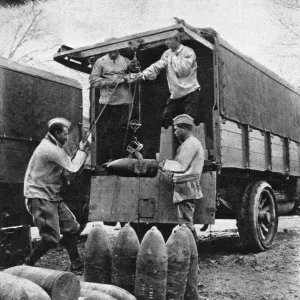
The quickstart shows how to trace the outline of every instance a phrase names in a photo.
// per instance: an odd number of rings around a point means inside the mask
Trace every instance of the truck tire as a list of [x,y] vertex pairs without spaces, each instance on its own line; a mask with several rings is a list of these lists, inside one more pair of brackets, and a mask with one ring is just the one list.
[[237,226],[242,242],[246,249],[255,252],[265,251],[271,247],[276,237],[278,225],[278,212],[276,200],[271,186],[266,181],[257,181],[248,184],[246,188],[241,201],[237,207]]

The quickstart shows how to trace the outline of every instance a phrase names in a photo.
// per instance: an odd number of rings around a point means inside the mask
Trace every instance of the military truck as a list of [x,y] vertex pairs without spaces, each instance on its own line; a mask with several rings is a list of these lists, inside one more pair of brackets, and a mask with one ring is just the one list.
[[[29,226],[32,222],[31,216],[26,212],[23,191],[23,182],[28,162],[35,148],[47,132],[47,122],[52,118],[60,116],[71,120],[73,124],[70,141],[66,144],[66,150],[72,155],[81,137],[82,117],[82,87],[77,81],[33,68],[0,57],[0,188],[0,265],[6,266],[13,265],[24,258],[24,249],[30,248]],[[73,196],[67,197],[70,193],[70,187],[64,189],[67,202],[80,220],[83,215],[82,209],[84,197],[74,201],[75,194],[79,197],[78,191],[74,192]]]
[[[260,64],[233,48],[212,29],[199,29],[191,27],[182,20],[175,25],[164,28],[115,39],[85,47],[74,49],[62,47],[54,57],[56,61],[70,68],[89,74],[94,60],[113,50],[119,50],[122,55],[132,60],[135,54],[143,69],[160,59],[166,48],[165,40],[179,32],[184,36],[182,43],[192,48],[196,52],[198,67],[198,80],[201,86],[201,100],[198,113],[202,121],[195,131],[196,135],[202,143],[206,153],[204,170],[201,181],[204,196],[197,204],[195,214],[195,224],[214,224],[216,217],[229,218],[236,218],[239,234],[245,246],[254,251],[263,251],[271,247],[276,236],[278,224],[278,216],[289,213],[299,204],[300,147],[300,94],[294,87]],[[176,211],[172,203],[172,183],[160,172],[155,178],[135,177],[122,177],[97,173],[97,131],[102,128],[94,128],[92,138],[92,165],[95,170],[91,178],[90,189],[89,221],[130,222],[138,228],[144,228],[144,224],[157,224],[168,232],[177,222]],[[142,125],[137,138],[144,146],[142,153],[144,158],[161,159],[174,157],[174,136],[171,128],[164,130],[160,125],[164,105],[169,93],[165,75],[163,71],[156,80],[142,82],[135,95],[135,105],[139,107],[138,119]],[[90,95],[91,109],[91,124],[97,117],[97,109],[99,94],[98,89],[91,89]]]

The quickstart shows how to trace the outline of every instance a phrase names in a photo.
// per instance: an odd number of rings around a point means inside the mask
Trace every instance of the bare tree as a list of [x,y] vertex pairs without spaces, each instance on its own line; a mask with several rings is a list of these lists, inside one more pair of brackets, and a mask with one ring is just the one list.
[[46,51],[52,51],[59,46],[60,41],[56,39],[52,33],[48,31],[44,23],[43,11],[32,2],[32,3],[22,8],[16,9],[2,9],[2,12],[5,17],[0,25],[0,39],[6,41],[6,43],[1,43],[0,50],[0,55],[3,57],[24,63],[36,62],[43,63],[48,60],[39,56],[45,56]]
[[300,66],[300,17],[299,19],[300,11],[300,0],[269,0],[269,4],[274,16],[275,16],[274,23],[278,29],[278,35],[276,40],[273,44],[269,46],[268,50],[274,52],[275,48],[276,57],[274,58],[280,70],[280,74],[293,84],[299,86],[300,80],[300,76],[298,71]]
[[0,6],[7,7],[13,7],[26,5],[29,2],[38,2],[38,0],[0,0]]

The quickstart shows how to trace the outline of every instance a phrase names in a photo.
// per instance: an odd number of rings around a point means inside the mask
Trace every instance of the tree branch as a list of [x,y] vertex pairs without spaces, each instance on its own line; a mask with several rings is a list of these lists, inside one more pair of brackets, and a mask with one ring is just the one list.
[[292,28],[285,23],[280,19],[279,18],[279,22],[287,29],[295,35],[295,36],[300,37],[300,34],[297,32]]

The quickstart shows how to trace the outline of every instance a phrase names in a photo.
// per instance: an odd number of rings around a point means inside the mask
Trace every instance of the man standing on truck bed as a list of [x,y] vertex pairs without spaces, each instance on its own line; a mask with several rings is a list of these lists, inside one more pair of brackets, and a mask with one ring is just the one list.
[[156,79],[162,69],[166,69],[169,90],[171,94],[169,99],[167,100],[164,112],[162,118],[162,125],[166,128],[172,125],[172,119],[179,114],[188,114],[194,117],[196,126],[200,123],[193,108],[200,100],[200,86],[197,79],[197,65],[195,52],[190,48],[181,44],[181,34],[177,34],[167,40],[167,44],[170,50],[165,51],[160,60],[156,62],[143,71],[141,75],[143,79],[152,80]]
[[[100,153],[99,157],[107,161],[98,161],[98,164],[124,157],[123,148],[124,138],[125,138],[129,112],[129,106],[132,102],[132,96],[129,87],[124,78],[128,69],[130,62],[128,59],[120,55],[119,51],[116,50],[111,52],[97,60],[94,65],[90,78],[90,83],[91,87],[100,87],[99,113],[103,111],[98,126]],[[108,152],[107,155],[101,152],[107,147]],[[109,159],[105,159],[105,155]]]
[[176,156],[174,160],[167,159],[159,163],[159,167],[166,172],[171,172],[173,175],[174,187],[173,198],[173,202],[177,207],[179,223],[181,224],[185,223],[192,232],[196,242],[197,242],[197,237],[195,229],[193,225],[195,205],[195,201],[203,197],[200,185],[200,178],[202,173],[204,162],[204,151],[200,141],[193,135],[193,128],[194,122],[193,118],[186,114],[182,114],[174,118],[173,121],[175,131],[175,135],[181,143],[181,145],[177,150]]
[[[65,246],[70,258],[71,264],[71,272],[83,268],[83,264],[78,252],[77,245],[77,232],[80,226],[76,221],[75,217],[63,201],[59,193],[64,180],[63,175],[64,170],[73,173],[77,172],[86,160],[88,147],[86,142],[80,142],[79,149],[73,159],[69,157],[62,147],[68,139],[69,130],[71,123],[67,120],[63,118],[54,118],[48,122],[48,133],[35,150],[29,162],[24,181],[24,193],[28,210],[33,216],[34,223],[38,228],[41,239],[35,246],[25,261],[25,264],[32,266],[50,249],[56,247],[59,242]],[[63,236],[60,242],[60,233],[62,233]]]

